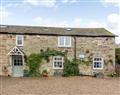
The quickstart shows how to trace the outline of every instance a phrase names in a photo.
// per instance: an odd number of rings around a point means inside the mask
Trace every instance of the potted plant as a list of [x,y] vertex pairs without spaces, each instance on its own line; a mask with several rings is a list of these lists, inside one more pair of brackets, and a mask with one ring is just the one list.
[[48,77],[48,73],[47,70],[43,70],[42,73],[43,78],[44,77]]

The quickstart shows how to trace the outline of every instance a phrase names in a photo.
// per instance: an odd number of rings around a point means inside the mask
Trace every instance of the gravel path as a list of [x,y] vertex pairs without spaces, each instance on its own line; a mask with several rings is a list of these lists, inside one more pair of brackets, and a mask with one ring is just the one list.
[[1,90],[0,88],[1,93],[0,95],[120,95],[120,78],[113,78],[99,79],[88,77],[68,77],[70,78],[57,77],[39,78],[16,78],[4,77],[0,77],[1,79],[1,83],[0,81]]

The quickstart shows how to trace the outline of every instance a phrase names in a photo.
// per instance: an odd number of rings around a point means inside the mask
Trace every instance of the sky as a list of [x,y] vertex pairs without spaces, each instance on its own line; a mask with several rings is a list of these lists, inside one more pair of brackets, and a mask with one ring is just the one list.
[[118,37],[116,37],[116,43],[120,43],[120,0],[0,0],[0,24],[9,25],[21,25],[40,26],[59,27],[65,27],[90,28],[100,28],[102,27],[108,30],[116,35],[118,35]]

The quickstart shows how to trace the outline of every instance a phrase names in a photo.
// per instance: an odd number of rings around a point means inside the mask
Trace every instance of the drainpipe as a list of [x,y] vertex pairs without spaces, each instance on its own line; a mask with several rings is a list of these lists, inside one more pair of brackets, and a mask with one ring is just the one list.
[[76,36],[73,36],[74,40],[74,58],[76,61]]

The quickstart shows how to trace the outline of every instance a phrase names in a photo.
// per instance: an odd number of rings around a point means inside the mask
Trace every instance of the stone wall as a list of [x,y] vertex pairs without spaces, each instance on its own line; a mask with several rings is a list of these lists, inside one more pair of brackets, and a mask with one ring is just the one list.
[[[77,37],[77,46],[76,44],[77,48],[77,58],[81,52],[82,53],[85,55],[85,60],[88,60],[88,56],[89,58],[92,54],[93,57],[99,56],[97,57],[102,57],[104,61],[104,69],[101,71],[105,73],[112,71],[114,71],[115,67],[115,39],[110,37]],[[90,68],[88,66],[88,68],[84,69],[85,71],[91,71],[91,74],[96,71]],[[86,69],[88,69],[89,68],[90,69],[89,70]],[[91,65],[92,67],[92,64]]]
[[[85,56],[86,61],[90,55],[95,56],[100,56],[104,58],[104,63],[105,63],[104,67],[103,72],[106,72],[110,70],[114,69],[115,59],[115,42],[114,38],[110,37],[76,37],[76,42],[77,48],[76,46],[77,53],[76,51],[77,58],[79,58],[79,54],[83,53]],[[27,56],[31,54],[32,53],[39,53],[41,49],[46,49],[48,48],[63,51],[68,50],[68,57],[69,59],[73,59],[74,57],[74,39],[72,36],[72,47],[66,48],[58,47],[58,36],[50,36],[28,35],[24,35],[24,46],[19,48],[21,48],[21,49]],[[9,61],[9,56],[7,55],[10,50],[14,47],[15,47],[16,43],[16,35],[12,35],[9,34],[5,35],[0,35],[0,64],[4,64],[10,66],[7,64],[11,63]],[[84,66],[86,68],[83,72],[87,71],[91,73],[92,72],[90,67],[87,68]],[[52,70],[52,65],[49,65],[50,71]],[[1,65],[0,67],[0,75],[2,74],[1,71],[2,73]],[[51,62],[48,64],[52,64],[52,60]],[[81,66],[80,68],[82,68]],[[47,68],[47,65],[46,66]]]
[[6,40],[7,40],[5,35],[0,35],[0,75],[4,74],[2,73],[3,69],[3,66],[7,64],[7,58],[6,53],[7,55],[6,46]]

